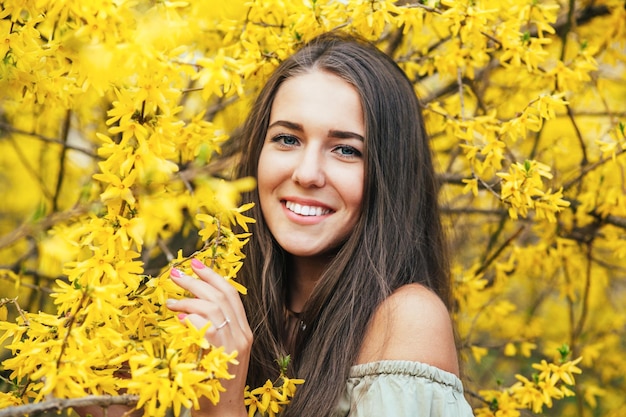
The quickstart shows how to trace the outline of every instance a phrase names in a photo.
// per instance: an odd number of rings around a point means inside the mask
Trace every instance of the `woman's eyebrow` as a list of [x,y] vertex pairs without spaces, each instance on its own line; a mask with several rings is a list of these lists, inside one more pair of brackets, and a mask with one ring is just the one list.
[[303,132],[304,130],[301,124],[282,120],[278,120],[268,126],[268,130],[276,126],[280,126],[285,127],[292,130]]
[[354,132],[348,131],[333,130],[329,130],[328,135],[330,137],[332,137],[342,139],[357,139],[361,141],[364,141],[364,137],[361,135]]

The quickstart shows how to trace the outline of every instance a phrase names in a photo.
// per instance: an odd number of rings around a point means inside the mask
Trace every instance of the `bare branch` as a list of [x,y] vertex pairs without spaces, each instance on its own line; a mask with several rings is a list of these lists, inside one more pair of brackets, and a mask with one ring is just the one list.
[[176,258],[170,250],[167,245],[163,238],[159,237],[157,239],[157,243],[159,247],[166,257],[167,261],[171,262]]
[[576,136],[580,144],[582,156],[581,166],[585,166],[588,164],[588,160],[586,148],[584,140],[581,132],[576,121],[573,113],[570,106],[566,104],[567,113],[569,118],[576,133]]
[[590,172],[601,166],[606,163],[613,160],[614,157],[618,157],[626,152],[626,148],[623,148],[616,152],[614,156],[610,156],[601,159],[595,162],[596,163],[589,164],[581,168],[579,175],[567,182],[563,186],[563,191],[566,191],[570,188],[575,185]]
[[22,150],[13,137],[7,137],[21,163],[24,167],[35,179],[38,183],[44,196],[47,198],[45,199],[52,201],[53,197],[52,193],[48,189],[43,178],[31,164],[29,160]]
[[575,20],[576,4],[575,0],[569,0],[569,5],[566,19],[563,25],[559,34],[561,38],[562,43],[560,60],[562,61],[565,57],[566,49],[568,40],[568,36],[570,32],[575,26]]
[[442,207],[440,211],[444,214],[460,214],[467,215],[474,214],[488,216],[500,216],[508,214],[507,210],[473,208],[473,207],[458,208],[450,207]]
[[20,307],[18,302],[17,301],[17,297],[11,299],[7,298],[4,298],[0,300],[0,306],[5,305],[9,303],[13,304],[16,308],[18,313],[22,318],[26,326],[29,326],[29,321],[26,315],[26,312]]
[[511,244],[521,233],[521,232],[525,230],[525,226],[522,226],[515,232],[485,261],[475,273],[475,275],[478,275],[486,270],[498,257],[502,253],[504,249],[511,245]]
[[108,407],[114,405],[118,405],[135,406],[139,399],[138,395],[125,395],[116,396],[88,396],[79,398],[65,399],[54,398],[43,402],[10,407],[0,410],[0,417],[21,417],[27,415],[31,415],[48,411],[55,411],[59,412],[70,408],[74,408],[92,406]]
[[71,123],[72,112],[68,109],[65,117],[62,129],[61,138],[62,147],[59,160],[59,170],[57,176],[55,191],[53,196],[52,205],[52,211],[55,212],[58,210],[58,202],[65,177],[65,166],[68,148],[68,141]]
[[406,7],[413,8],[420,8],[432,13],[440,14],[443,12],[437,8],[433,8],[428,6],[421,3],[410,3],[412,4],[407,4]]
[[87,206],[81,206],[64,212],[54,213],[45,217],[41,221],[33,223],[27,223],[23,224],[11,232],[3,236],[0,236],[0,248],[6,247],[16,242],[23,237],[32,236],[40,231],[47,230],[56,224],[64,222],[72,218],[85,213],[91,208]]
[[[39,292],[50,294],[54,292],[52,289],[45,286],[40,285],[36,285],[20,281],[19,284],[20,287],[28,288],[35,291],[41,291]],[[51,282],[57,279],[63,279],[62,276],[55,277],[47,276],[41,274],[34,270],[30,269],[21,270],[22,276],[37,276]],[[15,271],[16,267],[16,263],[11,267],[4,267],[0,266],[0,269],[7,269]],[[4,275],[0,273],[0,279],[11,279],[11,276]]]
[[0,131],[4,131],[9,133],[20,134],[33,137],[41,141],[46,143],[57,144],[69,149],[82,153],[97,160],[101,160],[101,158],[90,150],[75,146],[57,139],[47,137],[43,135],[18,129],[13,126],[6,123],[0,122]]

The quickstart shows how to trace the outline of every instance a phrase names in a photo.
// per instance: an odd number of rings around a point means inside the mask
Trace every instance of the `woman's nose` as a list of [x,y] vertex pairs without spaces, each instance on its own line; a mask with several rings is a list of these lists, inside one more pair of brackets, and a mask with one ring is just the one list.
[[307,149],[302,152],[301,157],[296,163],[292,175],[292,180],[303,187],[321,187],[325,185],[325,176],[323,158],[317,150],[313,149]]

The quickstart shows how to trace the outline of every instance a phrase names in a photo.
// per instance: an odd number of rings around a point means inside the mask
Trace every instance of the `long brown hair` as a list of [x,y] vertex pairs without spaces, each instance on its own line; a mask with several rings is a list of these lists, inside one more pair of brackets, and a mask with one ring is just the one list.
[[[338,251],[319,280],[302,313],[302,319],[306,326],[297,336],[289,375],[307,380],[285,411],[285,416],[329,416],[345,387],[350,367],[355,363],[366,329],[375,310],[386,297],[403,285],[417,282],[431,289],[449,305],[449,271],[437,200],[437,185],[418,101],[410,81],[394,61],[368,42],[343,34],[332,32],[320,36],[307,44],[280,65],[261,91],[241,132],[245,144],[238,176],[256,176],[259,157],[266,135],[272,104],[278,90],[286,79],[317,69],[337,75],[352,85],[359,92],[365,120],[365,176],[362,213],[353,232]],[[243,200],[257,203],[252,214],[257,220],[240,277],[249,290],[244,302],[254,336],[248,382],[253,387],[262,385],[265,380],[277,377],[276,359],[287,353],[282,337],[285,327],[285,308],[288,256],[273,238],[263,219],[257,191],[251,191]]]

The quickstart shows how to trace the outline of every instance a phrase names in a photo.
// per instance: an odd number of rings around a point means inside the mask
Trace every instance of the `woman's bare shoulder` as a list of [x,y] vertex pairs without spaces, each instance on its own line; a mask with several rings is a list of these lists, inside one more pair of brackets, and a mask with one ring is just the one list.
[[416,361],[428,364],[458,375],[458,362],[453,329],[449,313],[441,299],[434,292],[419,284],[409,284],[400,288],[385,300],[376,311],[365,336],[357,362],[362,363],[384,360],[405,360]]

